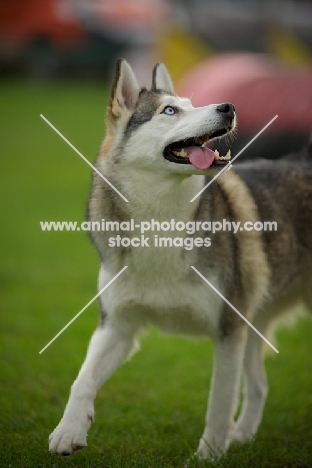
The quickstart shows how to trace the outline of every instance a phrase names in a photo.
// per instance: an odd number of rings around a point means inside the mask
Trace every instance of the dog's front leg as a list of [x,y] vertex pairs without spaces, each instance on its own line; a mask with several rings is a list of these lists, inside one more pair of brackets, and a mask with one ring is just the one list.
[[[264,340],[250,329],[248,335],[244,361],[245,385],[245,392],[243,405],[239,419],[235,427],[233,435],[233,439],[241,442],[245,442],[252,439],[256,433],[260,423],[268,389],[262,353],[264,345]],[[270,316],[262,314],[254,322],[255,327],[265,336],[269,323]]]
[[49,437],[49,450],[53,453],[64,455],[68,455],[85,446],[86,442],[87,431],[90,423],[94,418],[94,400],[97,390],[109,377],[118,366],[127,356],[130,352],[133,346],[134,340],[134,333],[132,329],[122,330],[118,326],[107,323],[106,325],[97,329],[92,336],[85,361],[71,389],[70,397],[61,421]]
[[206,425],[196,453],[197,456],[204,459],[216,459],[227,450],[230,442],[231,431],[234,423],[234,414],[236,407],[246,339],[246,325],[242,325],[229,336],[219,338],[215,344],[214,367],[210,391],[208,408],[206,418]]

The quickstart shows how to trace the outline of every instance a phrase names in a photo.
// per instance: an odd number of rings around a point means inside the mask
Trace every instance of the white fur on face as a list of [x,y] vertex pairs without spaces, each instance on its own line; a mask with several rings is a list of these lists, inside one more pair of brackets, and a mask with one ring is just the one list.
[[[159,97],[159,106],[153,118],[142,125],[131,134],[124,147],[124,156],[120,163],[126,165],[130,164],[134,168],[142,168],[160,172],[186,175],[199,174],[203,174],[204,171],[199,170],[190,164],[178,164],[167,161],[163,156],[164,150],[168,145],[177,141],[202,135],[213,132],[223,126],[222,119],[222,115],[217,110],[217,104],[213,104],[208,106],[198,108],[194,108],[190,100],[186,98],[182,98],[175,96],[165,95]],[[168,115],[162,112],[166,106],[171,106],[176,110],[176,114]]]

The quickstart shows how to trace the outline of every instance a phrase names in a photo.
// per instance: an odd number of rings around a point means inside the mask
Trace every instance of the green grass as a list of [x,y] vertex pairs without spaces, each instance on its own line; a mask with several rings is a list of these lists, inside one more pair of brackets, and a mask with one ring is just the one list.
[[[40,220],[83,220],[90,179],[90,168],[38,117],[41,112],[89,159],[93,161],[103,133],[103,124],[107,94],[105,87],[92,84],[55,84],[37,85],[1,82],[1,89],[1,215],[1,369],[0,422],[1,432],[0,467],[99,467],[180,467],[196,448],[202,430],[212,364],[212,347],[209,341],[191,341],[177,337],[162,337],[152,329],[142,339],[143,350],[122,366],[100,391],[96,401],[96,422],[90,429],[87,448],[72,457],[63,459],[50,455],[47,449],[48,436],[60,418],[73,380],[84,357],[88,340],[97,323],[97,313],[95,303],[40,356],[39,351],[96,293],[98,259],[84,232],[56,233],[41,232],[39,225]],[[292,330],[284,329],[278,335],[279,355],[269,355],[266,361],[270,385],[270,391],[261,427],[254,443],[243,446],[233,446],[225,457],[217,463],[217,467],[312,467],[312,323],[303,317]]]

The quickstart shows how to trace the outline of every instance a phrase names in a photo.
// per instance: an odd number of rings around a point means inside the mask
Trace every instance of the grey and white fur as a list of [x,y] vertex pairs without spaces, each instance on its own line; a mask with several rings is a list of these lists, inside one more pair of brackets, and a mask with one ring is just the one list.
[[[271,321],[300,301],[311,309],[312,263],[311,253],[312,239],[312,157],[309,149],[302,156],[272,161],[260,160],[235,165],[221,176],[191,204],[190,201],[203,187],[218,169],[217,164],[202,170],[174,155],[175,142],[198,138],[204,141],[233,131],[236,121],[234,106],[228,103],[194,108],[189,99],[176,96],[169,74],[163,64],[157,64],[154,70],[151,89],[140,88],[132,70],[125,60],[119,60],[107,112],[106,132],[95,166],[130,202],[125,202],[97,173],[93,173],[92,186],[88,207],[88,219],[92,221],[110,220],[119,222],[133,219],[137,222],[153,219],[169,221],[173,218],[180,221],[203,220],[255,221],[273,220],[277,222],[277,232],[259,232],[255,231],[221,232],[211,235],[211,246],[191,249],[144,247],[108,248],[109,232],[92,232],[92,239],[101,261],[98,288],[103,288],[126,264],[128,268],[100,297],[100,324],[92,336],[85,361],[73,385],[63,417],[49,438],[49,450],[54,453],[68,455],[85,446],[88,428],[94,417],[94,399],[97,391],[133,350],[137,333],[149,324],[155,325],[165,332],[210,337],[214,344],[214,367],[205,426],[196,454],[205,459],[215,459],[227,450],[232,440],[247,441],[254,437],[260,423],[267,393],[267,384],[262,355],[264,341],[189,267],[194,266],[265,336]],[[245,387],[243,404],[238,420],[234,421],[238,398],[240,379],[243,374]],[[165,236],[181,236],[181,232],[168,231]],[[134,231],[127,236],[138,236]],[[205,232],[196,233],[204,238]]]

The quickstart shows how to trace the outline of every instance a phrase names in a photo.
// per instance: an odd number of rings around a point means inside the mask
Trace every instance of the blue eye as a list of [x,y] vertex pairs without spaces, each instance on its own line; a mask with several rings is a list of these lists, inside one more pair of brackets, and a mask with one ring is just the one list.
[[174,108],[170,106],[166,106],[163,111],[162,113],[169,115],[173,115],[175,114],[175,110]]

